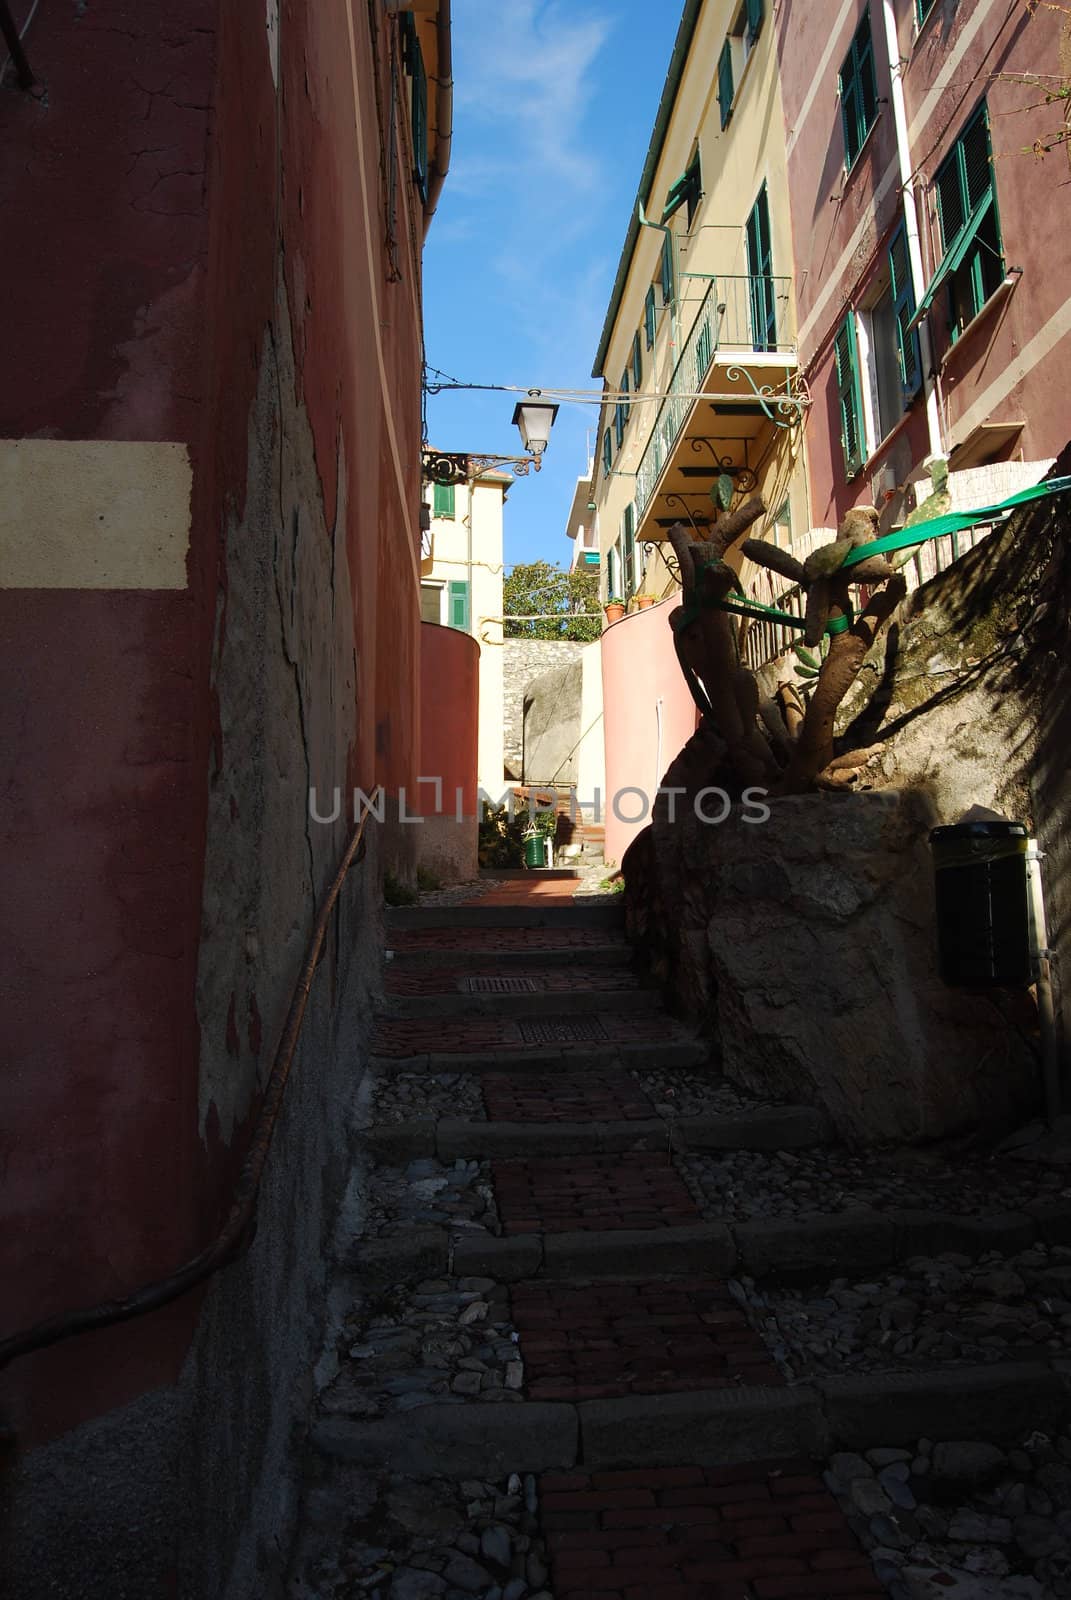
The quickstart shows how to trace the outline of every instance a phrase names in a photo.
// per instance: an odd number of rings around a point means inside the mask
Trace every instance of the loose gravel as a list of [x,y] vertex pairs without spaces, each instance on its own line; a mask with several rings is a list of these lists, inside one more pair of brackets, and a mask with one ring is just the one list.
[[514,1474],[502,1482],[432,1480],[418,1483],[395,1478],[379,1482],[356,1468],[336,1467],[330,1479],[307,1490],[303,1510],[303,1537],[292,1561],[287,1600],[473,1600],[550,1600],[548,1551],[539,1533],[536,1478]]
[[1067,1600],[1071,1595],[1071,1433],[1033,1432],[1007,1451],[984,1441],[917,1442],[913,1448],[873,1448],[864,1454],[842,1453],[832,1457],[825,1478],[864,1546],[870,1551],[874,1570],[894,1600]]
[[373,1238],[405,1231],[413,1226],[450,1227],[455,1233],[480,1231],[502,1233],[490,1177],[489,1163],[461,1159],[448,1165],[429,1157],[411,1161],[405,1169],[378,1167],[372,1173],[368,1188],[365,1236]]
[[360,1301],[344,1320],[338,1344],[338,1373],[318,1397],[321,1410],[327,1414],[369,1418],[396,1410],[407,1411],[429,1403],[519,1402],[525,1375],[516,1332],[510,1320],[508,1289],[487,1278],[443,1278],[423,1281],[413,1288],[399,1286]]
[[839,1276],[820,1292],[763,1291],[746,1277],[733,1288],[789,1379],[848,1371],[875,1372],[1071,1355],[1071,1247],[1037,1245],[1011,1258],[992,1252],[976,1261],[959,1254],[914,1258],[895,1273],[856,1283]]
[[442,1073],[434,1074],[400,1072],[381,1074],[374,1085],[372,1099],[372,1118],[377,1125],[406,1123],[418,1118],[459,1118],[469,1121],[485,1120],[486,1116],[479,1075],[473,1074]]
[[656,1113],[668,1119],[697,1115],[731,1115],[767,1108],[775,1102],[754,1098],[715,1074],[689,1071],[685,1069],[631,1068],[631,1075],[651,1100]]
[[922,1209],[977,1216],[1013,1211],[1038,1201],[1071,1197],[1071,1176],[1066,1172],[1037,1172],[1005,1156],[966,1158],[934,1151],[912,1149],[856,1155],[835,1146],[805,1152],[694,1154],[681,1158],[678,1166],[707,1219],[744,1221],[765,1218],[794,1218],[856,1210]]

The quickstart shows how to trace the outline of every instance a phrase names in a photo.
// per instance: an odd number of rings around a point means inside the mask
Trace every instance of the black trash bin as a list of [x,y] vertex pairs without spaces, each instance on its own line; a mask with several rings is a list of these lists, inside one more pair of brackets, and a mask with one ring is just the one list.
[[1028,987],[1033,981],[1027,864],[1028,830],[1021,822],[995,820],[970,822],[938,827],[930,832],[935,868],[938,939],[941,976],[949,985],[975,988]]

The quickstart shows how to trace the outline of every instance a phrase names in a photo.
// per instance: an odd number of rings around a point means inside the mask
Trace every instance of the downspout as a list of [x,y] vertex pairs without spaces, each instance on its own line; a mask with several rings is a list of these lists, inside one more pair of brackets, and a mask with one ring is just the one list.
[[[926,288],[919,231],[914,179],[910,153],[902,72],[896,23],[892,0],[884,0],[882,5],[891,85],[891,95],[903,204],[903,214],[915,303],[921,304]],[[923,317],[918,326],[918,332],[926,407],[930,460],[945,458],[946,453],[942,436],[937,391],[933,373],[934,365],[928,318]]]
[[423,237],[425,241],[449,170],[452,139],[453,82],[452,65],[451,0],[440,0],[437,21],[436,124],[435,148],[429,172],[428,195],[424,210]]

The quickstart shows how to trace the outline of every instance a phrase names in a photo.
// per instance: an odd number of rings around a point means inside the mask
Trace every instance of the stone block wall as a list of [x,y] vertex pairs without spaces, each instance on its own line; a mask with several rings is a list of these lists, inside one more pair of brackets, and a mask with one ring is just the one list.
[[533,680],[556,668],[579,662],[586,645],[581,642],[557,640],[506,639],[503,646],[504,706],[504,768],[517,782],[523,777],[524,705],[526,689]]

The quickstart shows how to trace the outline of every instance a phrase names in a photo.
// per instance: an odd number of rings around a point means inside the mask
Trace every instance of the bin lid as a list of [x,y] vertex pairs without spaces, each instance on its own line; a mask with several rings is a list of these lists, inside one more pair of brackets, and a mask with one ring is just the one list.
[[1029,836],[1027,827],[1023,822],[992,819],[938,826],[931,830],[929,837],[930,843],[972,838],[1006,838],[1010,837],[1025,838]]

